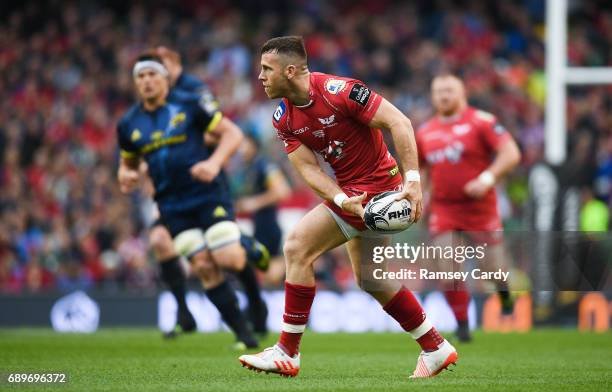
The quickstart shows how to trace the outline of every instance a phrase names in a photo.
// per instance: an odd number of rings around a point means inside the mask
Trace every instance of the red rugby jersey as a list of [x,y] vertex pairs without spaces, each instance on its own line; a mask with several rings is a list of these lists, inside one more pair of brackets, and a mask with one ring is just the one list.
[[372,129],[368,125],[382,102],[382,97],[358,80],[314,72],[310,76],[310,103],[305,106],[297,106],[283,98],[273,115],[273,124],[277,131],[278,137],[283,141],[288,155],[296,150],[300,145],[304,145],[324,158],[334,170],[337,182],[342,189],[353,189],[375,194],[396,187],[401,181],[395,160],[388,151],[380,129]]
[[496,196],[493,188],[481,199],[477,200],[471,198],[464,193],[463,189],[466,183],[475,178],[483,171],[487,169],[491,163],[496,149],[512,137],[502,125],[498,124],[494,115],[468,106],[457,118],[445,122],[438,117],[432,118],[417,131],[416,137],[421,165],[428,165],[432,187],[432,203],[455,205],[459,204],[463,208],[475,208],[496,210]]

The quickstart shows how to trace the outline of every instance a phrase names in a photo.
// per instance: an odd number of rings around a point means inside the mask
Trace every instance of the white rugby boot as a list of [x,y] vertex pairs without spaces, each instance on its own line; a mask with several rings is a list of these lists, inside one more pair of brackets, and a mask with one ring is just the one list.
[[286,354],[278,345],[274,345],[257,354],[246,354],[239,357],[242,366],[257,372],[274,373],[286,377],[294,377],[298,375],[300,368],[300,355],[299,353],[292,357]]
[[438,350],[429,352],[422,351],[418,358],[416,368],[410,378],[421,378],[434,377],[442,371],[448,368],[451,364],[456,365],[458,358],[457,350],[446,340],[439,346]]

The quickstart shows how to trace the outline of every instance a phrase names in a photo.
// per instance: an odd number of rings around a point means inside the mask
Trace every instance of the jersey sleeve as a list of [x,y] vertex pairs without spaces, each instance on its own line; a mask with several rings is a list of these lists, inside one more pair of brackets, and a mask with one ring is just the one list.
[[[117,126],[117,132],[118,142],[120,150],[120,156],[127,159],[134,158],[138,158],[140,155],[137,146],[131,141],[132,137],[129,133],[129,127],[125,120],[122,119]],[[140,131],[136,128],[133,132],[135,138]]]
[[269,188],[270,183],[274,178],[282,174],[281,170],[277,164],[272,162],[265,162],[262,169],[262,172],[265,188]]
[[425,158],[425,153],[423,143],[423,128],[419,128],[416,132],[415,135],[415,139],[417,150],[418,159],[419,163],[419,167],[424,167],[428,164]]
[[492,114],[480,110],[475,112],[475,116],[481,124],[479,128],[481,136],[485,144],[491,151],[495,151],[503,144],[512,138],[512,137],[505,127],[498,122],[496,117]]
[[281,101],[279,105],[274,112],[272,122],[277,134],[277,136],[283,143],[286,153],[289,154],[295,151],[302,144],[298,138],[290,132],[286,125],[287,119],[287,110],[285,102]]
[[198,78],[192,75],[183,72],[179,77],[176,82],[175,88],[195,93],[200,93],[208,90],[206,84]]
[[196,116],[202,127],[203,132],[208,132],[214,130],[223,117],[222,113],[219,109],[219,105],[210,91],[205,90],[200,93],[196,106]]
[[256,175],[258,187],[261,191],[268,189],[271,181],[278,175],[281,173],[279,167],[274,163],[269,161],[263,157],[259,157],[254,164]]
[[[356,119],[363,124],[368,125],[376,113],[382,101],[382,96],[367,87],[366,85],[359,81],[346,81],[346,87],[342,88],[338,95],[349,116]],[[329,87],[326,87],[329,93]],[[326,85],[330,84],[329,80]]]

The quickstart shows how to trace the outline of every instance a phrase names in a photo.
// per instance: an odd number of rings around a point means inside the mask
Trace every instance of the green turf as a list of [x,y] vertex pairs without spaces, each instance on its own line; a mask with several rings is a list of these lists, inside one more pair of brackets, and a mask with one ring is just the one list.
[[0,329],[0,372],[68,372],[69,384],[61,386],[7,386],[6,382],[0,383],[0,390],[65,391],[258,391],[401,391],[422,389],[430,391],[487,390],[547,391],[612,390],[612,334],[590,334],[561,330],[543,330],[525,334],[492,334],[476,333],[474,343],[457,346],[460,356],[459,364],[453,372],[445,372],[433,379],[415,381],[407,379],[415,364],[418,348],[406,334],[318,334],[307,332],[303,345],[302,373],[295,379],[287,379],[274,375],[257,374],[240,367],[236,354],[227,350],[233,338],[228,334],[198,334],[180,337],[173,341],[164,341],[156,330],[122,329],[106,329],[92,335],[75,335],[57,334],[48,330],[22,329]]

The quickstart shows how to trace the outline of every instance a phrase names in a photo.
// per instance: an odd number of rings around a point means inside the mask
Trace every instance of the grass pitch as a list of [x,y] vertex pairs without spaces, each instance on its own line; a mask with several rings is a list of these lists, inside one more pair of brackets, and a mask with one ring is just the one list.
[[[9,385],[4,379],[0,383],[0,390],[37,391],[224,391],[272,392],[281,391],[399,391],[414,390],[443,391],[479,390],[556,391],[612,391],[612,334],[593,334],[564,330],[541,330],[525,334],[492,334],[476,333],[474,343],[456,344],[460,358],[453,372],[444,372],[436,378],[424,380],[409,380],[419,349],[406,334],[317,334],[307,331],[302,347],[302,371],[296,379],[286,379],[276,375],[257,374],[242,368],[237,360],[238,354],[228,350],[233,338],[228,334],[193,334],[168,341],[162,339],[158,331],[151,329],[106,329],[92,335],[57,334],[45,329],[0,329],[0,372],[5,379],[7,372],[66,372],[70,380],[64,385]],[[274,342],[275,334],[262,344],[268,345]]]

